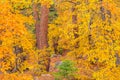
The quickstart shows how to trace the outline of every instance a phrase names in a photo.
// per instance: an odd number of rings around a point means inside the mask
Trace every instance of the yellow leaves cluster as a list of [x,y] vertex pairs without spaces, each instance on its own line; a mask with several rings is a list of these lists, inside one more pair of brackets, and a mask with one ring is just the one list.
[[6,1],[10,1],[15,9],[19,9],[17,8],[21,9],[28,8],[32,5],[32,0],[8,0]]
[[[25,69],[30,67],[33,66],[34,61],[32,61],[36,58],[34,58],[35,50],[33,48],[33,44],[36,42],[33,40],[33,36],[28,32],[26,27],[24,23],[33,24],[32,17],[26,17],[19,13],[19,11],[17,12],[13,12],[13,9],[10,3],[8,2],[10,1],[5,1],[4,3],[0,2],[1,7],[0,8],[0,37],[1,44],[0,45],[0,71],[4,72],[4,74],[7,70],[11,70],[15,68],[13,67],[16,67],[15,63],[18,62],[16,63],[20,64],[19,69],[21,72],[25,70]],[[22,48],[21,52],[19,52],[16,56],[16,53],[14,47],[17,46],[20,48]],[[22,61],[23,59],[24,56],[26,58],[25,61]],[[16,58],[20,60],[16,61]]]
[[33,80],[33,77],[31,75],[27,74],[0,74],[0,79],[3,80]]
[[106,68],[101,70],[94,73],[93,77],[97,80],[119,80],[120,78],[118,75],[120,74],[120,68],[119,67],[115,68],[117,67],[112,67],[114,68],[109,69],[111,68]]
[[[115,58],[116,53],[120,54],[120,27],[119,29],[120,23],[120,17],[119,13],[120,9],[114,2],[114,0],[104,0],[101,2],[98,0],[89,0],[88,2],[85,0],[75,0],[72,2],[79,2],[82,4],[77,4],[76,6],[72,6],[74,5],[70,3],[70,1],[65,0],[63,1],[59,1],[58,0],[59,4],[57,3],[58,16],[56,20],[53,23],[55,24],[50,25],[49,32],[49,38],[50,43],[49,43],[54,49],[53,43],[56,37],[58,38],[57,42],[58,44],[57,49],[61,48],[64,50],[68,50],[68,55],[71,59],[75,58],[77,63],[78,62],[82,60],[85,61],[87,61],[87,63],[86,63],[87,67],[91,67],[89,66],[92,65],[96,67],[96,64],[103,64],[98,66],[97,66],[96,70],[92,69],[95,74],[93,75],[96,80],[117,80],[118,77],[114,77],[119,75],[119,68],[116,67],[116,56]],[[73,15],[77,15],[77,23],[75,24],[72,23],[72,17]],[[72,12],[72,7],[76,8],[74,12]],[[78,36],[76,39],[74,35],[74,34],[78,34]],[[113,75],[116,70],[117,74]],[[77,27],[77,31],[73,30]],[[103,7],[102,9],[101,11],[101,7]],[[76,49],[76,45],[78,46]],[[105,76],[102,74],[106,74]],[[87,65],[87,64],[91,64],[89,65]],[[111,78],[109,77],[110,75],[111,77]],[[59,7],[62,6],[64,7]],[[82,62],[81,65],[83,64]],[[101,12],[102,10],[102,14]]]
[[48,8],[54,3],[53,0],[40,0],[38,1],[42,4],[40,5],[46,5]]

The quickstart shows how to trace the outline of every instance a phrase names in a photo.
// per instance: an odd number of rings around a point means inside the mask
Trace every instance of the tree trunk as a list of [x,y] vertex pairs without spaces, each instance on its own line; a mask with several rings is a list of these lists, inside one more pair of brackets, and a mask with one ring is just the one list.
[[[49,8],[46,7],[48,6],[42,5],[41,7],[41,11],[40,24],[40,30],[39,34],[40,32],[39,38],[38,49],[42,50],[43,49],[48,47],[48,40],[47,36],[48,32],[48,18],[49,12]],[[50,61],[50,57],[48,52],[47,64],[45,64],[46,68],[46,71],[49,71]]]
[[40,24],[40,30],[39,34],[40,32],[39,38],[39,42],[38,47],[39,49],[43,49],[48,47],[48,42],[47,38],[48,28],[48,18],[49,12],[49,8],[46,8],[48,7],[44,5],[42,6],[41,7],[41,11]]
[[[34,3],[33,6],[33,15],[35,20],[35,24],[36,36],[36,47],[40,50],[41,50],[48,47],[48,41],[47,37],[48,29],[48,22],[49,8],[46,7],[48,6],[42,5],[40,11],[41,13],[40,17],[41,15],[40,19],[40,23],[39,20],[39,16],[37,8],[38,7],[36,3]],[[46,71],[49,71],[50,59],[49,55],[47,59],[48,63],[44,65],[46,66]]]

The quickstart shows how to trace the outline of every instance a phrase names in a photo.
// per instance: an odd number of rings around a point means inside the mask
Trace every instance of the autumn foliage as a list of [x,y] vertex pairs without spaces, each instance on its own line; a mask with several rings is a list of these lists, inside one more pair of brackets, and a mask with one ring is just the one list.
[[120,0],[26,0],[1,0],[0,3],[0,80],[37,80],[41,79],[40,76],[45,77],[54,76],[55,80],[120,80],[120,34]]

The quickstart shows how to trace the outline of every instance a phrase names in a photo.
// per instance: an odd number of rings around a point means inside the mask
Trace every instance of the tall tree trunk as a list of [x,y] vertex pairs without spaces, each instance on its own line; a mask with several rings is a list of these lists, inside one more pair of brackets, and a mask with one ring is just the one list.
[[49,8],[47,8],[47,7],[43,5],[42,7],[41,5],[41,9],[40,13],[41,11],[40,24],[39,21],[39,16],[37,8],[37,4],[35,2],[33,5],[33,13],[35,21],[35,26],[36,34],[36,38],[37,48],[40,49],[40,50],[48,47],[48,42],[47,38],[48,28],[48,20]]
[[47,37],[48,29],[48,18],[49,12],[49,8],[46,7],[48,6],[42,5],[41,7],[41,11],[40,24],[40,29],[39,42],[38,47],[39,49],[43,49],[47,47],[48,47],[48,41]]
[[[43,49],[48,47],[48,40],[47,36],[48,32],[48,22],[49,8],[47,6],[43,5],[41,7],[41,11],[40,24],[40,31],[39,40],[38,49],[42,50]],[[45,63],[46,67],[46,71],[49,71],[50,63],[50,57],[48,52],[47,63],[46,65]]]
[[[36,47],[40,50],[41,50],[48,47],[48,41],[47,37],[48,29],[48,20],[49,8],[46,7],[48,6],[42,5],[40,10],[41,14],[40,17],[41,15],[40,19],[40,23],[39,20],[39,16],[38,12],[39,12],[37,8],[38,8],[37,3],[34,3],[33,6],[33,15],[35,20],[35,24],[36,36]],[[48,55],[47,62],[49,63],[45,64],[46,68],[46,71],[49,71],[50,59],[50,58]]]

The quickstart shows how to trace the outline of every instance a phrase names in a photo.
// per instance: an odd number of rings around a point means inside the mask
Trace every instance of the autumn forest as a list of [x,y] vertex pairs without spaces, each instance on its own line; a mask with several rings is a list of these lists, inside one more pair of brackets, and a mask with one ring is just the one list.
[[0,80],[120,80],[120,0],[0,0]]

